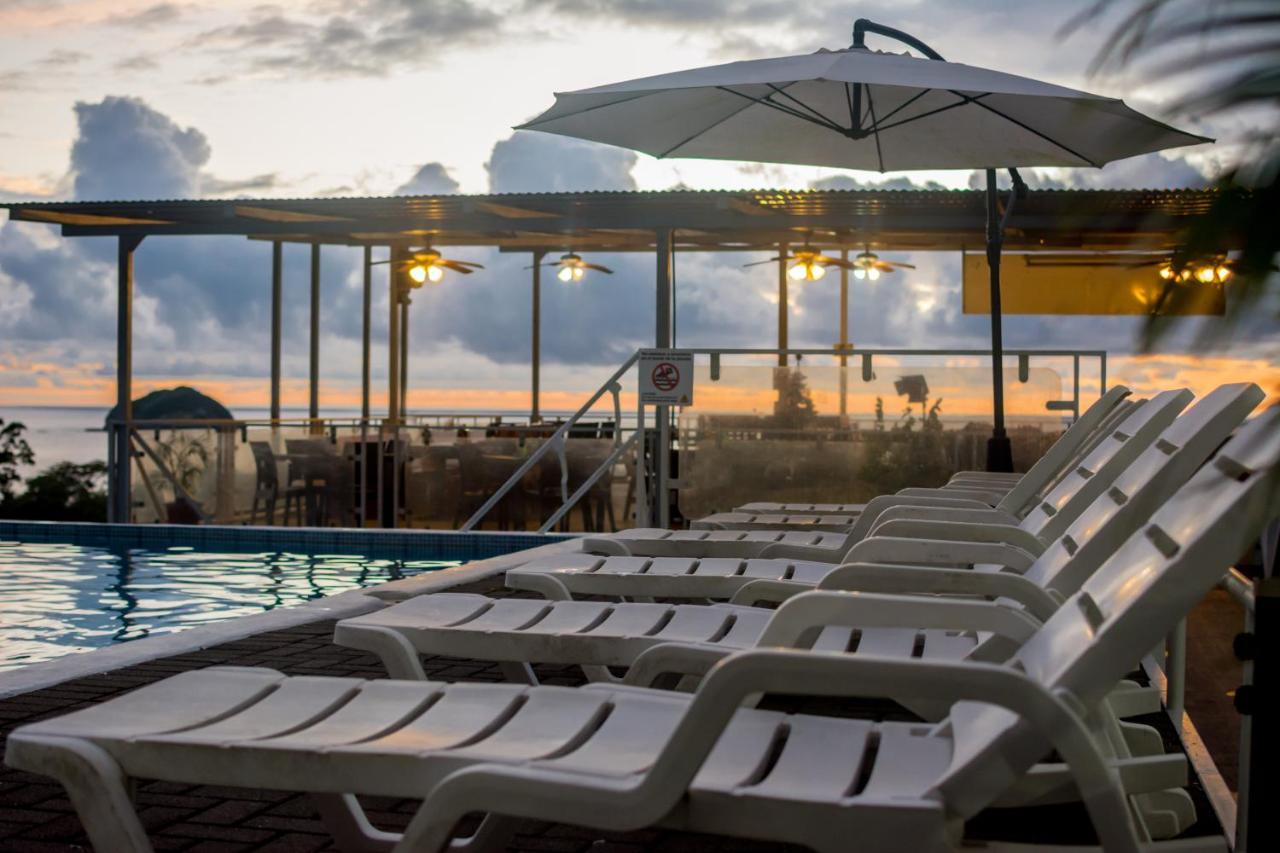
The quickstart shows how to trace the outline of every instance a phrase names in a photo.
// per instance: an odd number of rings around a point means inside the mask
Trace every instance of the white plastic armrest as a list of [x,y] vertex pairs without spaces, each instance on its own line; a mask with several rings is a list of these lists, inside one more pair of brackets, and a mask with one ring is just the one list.
[[1082,721],[1068,701],[1012,669],[994,665],[864,657],[793,650],[757,649],[732,654],[713,667],[647,772],[626,777],[557,770],[539,766],[474,765],[452,773],[433,788],[401,839],[405,849],[442,849],[459,819],[469,812],[480,811],[552,821],[582,821],[582,814],[591,814],[593,827],[629,829],[651,825],[667,814],[686,793],[691,782],[745,698],[764,692],[822,696],[910,696],[954,701],[969,699],[1000,705],[1020,715],[1043,734],[1070,769],[1106,850],[1135,853],[1140,849],[1118,778],[1098,751]]
[[783,603],[773,615],[757,642],[758,647],[793,647],[811,629],[832,626],[864,628],[889,627],[989,632],[1021,645],[1040,627],[1039,622],[1024,611],[990,602],[915,596],[904,596],[842,591],[811,591],[796,596]]
[[1035,561],[1035,556],[1015,546],[998,542],[960,542],[956,541],[878,536],[854,544],[846,553],[841,563],[857,562],[918,564],[922,565],[963,566],[979,563],[993,563],[1020,573],[1025,572]]
[[1041,622],[1047,620],[1061,605],[1050,592],[1021,575],[1007,572],[978,572],[970,570],[874,563],[847,563],[835,568],[816,585],[819,590],[843,590],[903,594],[1001,597],[1015,601]]
[[978,523],[940,519],[898,519],[878,523],[872,530],[871,537],[881,536],[975,542],[1000,542],[1014,546],[1035,556],[1041,555],[1044,550],[1044,543],[1029,532],[1019,527],[1006,524]]
[[924,519],[958,521],[974,523],[990,523],[1017,526],[1020,519],[1005,511],[989,508],[897,506],[881,512],[869,534],[874,535],[877,527],[887,521],[903,519]]
[[750,582],[738,589],[730,599],[730,603],[749,606],[757,606],[782,602],[797,594],[814,589],[814,585],[807,582],[761,578]]
[[1001,493],[988,490],[953,487],[930,488],[913,487],[900,490],[896,495],[903,497],[950,497],[974,500],[993,507],[997,505],[1003,497]]
[[632,663],[623,680],[624,685],[649,687],[661,676],[670,674],[702,676],[721,660],[733,653],[735,649],[717,646],[680,643],[664,643],[645,650]]
[[944,490],[932,490],[938,493],[936,497],[888,495],[876,497],[866,504],[851,532],[854,541],[864,538],[883,513],[896,507],[931,507],[991,510],[992,506],[985,502],[945,495]]

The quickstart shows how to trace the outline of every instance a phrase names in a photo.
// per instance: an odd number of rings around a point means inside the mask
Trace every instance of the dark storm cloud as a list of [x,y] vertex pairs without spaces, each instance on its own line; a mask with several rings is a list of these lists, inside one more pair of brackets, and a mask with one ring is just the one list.
[[457,192],[459,188],[458,182],[451,176],[443,165],[437,162],[430,162],[423,165],[418,169],[410,180],[396,188],[393,194],[400,195],[433,195],[452,194]]
[[208,82],[220,82],[242,73],[272,76],[355,77],[382,76],[397,68],[422,66],[434,62],[448,48],[496,33],[503,21],[495,12],[464,0],[347,0],[314,3],[306,13],[287,12],[279,6],[265,5],[252,9],[245,23],[213,28],[188,41],[189,48],[217,52],[223,62],[231,62],[236,70],[207,78]]
[[123,200],[192,197],[198,193],[199,171],[209,159],[210,149],[205,135],[195,128],[181,128],[168,117],[150,108],[139,98],[109,96],[99,103],[78,102],[75,107],[79,133],[72,147],[71,160],[75,195],[78,200],[99,199]]

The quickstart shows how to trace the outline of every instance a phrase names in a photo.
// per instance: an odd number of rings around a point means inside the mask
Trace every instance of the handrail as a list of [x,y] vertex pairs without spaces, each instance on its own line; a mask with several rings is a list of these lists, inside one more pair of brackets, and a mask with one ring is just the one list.
[[641,432],[637,430],[624,442],[617,442],[614,449],[598,468],[587,478],[571,496],[567,497],[559,508],[538,529],[538,534],[547,532],[577,505],[580,500],[610,467],[615,464],[620,456],[636,444]]
[[[571,427],[583,417],[605,393],[612,392],[616,399],[617,391],[621,387],[618,381],[639,359],[640,352],[636,351],[622,364],[573,415],[557,428],[555,432],[533,452],[513,474],[462,526],[461,531],[471,531],[487,514],[534,465],[559,442],[563,441]],[[615,443],[617,443],[621,427],[620,423],[615,426]]]

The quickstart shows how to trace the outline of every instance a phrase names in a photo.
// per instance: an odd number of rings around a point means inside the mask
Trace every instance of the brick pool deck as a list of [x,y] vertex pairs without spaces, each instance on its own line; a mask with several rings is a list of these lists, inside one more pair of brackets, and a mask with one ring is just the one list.
[[[288,792],[151,782],[138,785],[136,802],[156,850],[231,853],[235,851],[312,851],[334,849],[307,796]],[[160,659],[0,700],[0,735],[5,737],[13,727],[91,704],[179,672],[217,665],[268,666],[293,675],[386,677],[378,660],[367,653],[332,645],[333,622],[327,620],[258,635],[190,653]],[[1195,720],[1203,713],[1214,728],[1202,732],[1230,785],[1234,786],[1234,748],[1237,723],[1223,691],[1235,688],[1226,661],[1238,621],[1231,621],[1230,603],[1213,597],[1192,617],[1191,638],[1208,637],[1191,645],[1192,691],[1187,701]],[[46,778],[0,767],[0,851],[42,853],[88,849],[81,825],[60,786]],[[508,849],[522,853],[634,853],[651,850],[666,853],[707,850],[742,853],[799,849],[780,845],[665,831],[647,831],[619,834],[527,821]],[[983,813],[968,826],[972,836],[1085,843],[1091,842],[1087,819],[1077,806]],[[430,678],[454,681],[502,681],[496,665],[437,657],[424,660]],[[371,820],[383,829],[396,830],[408,824],[418,801],[362,797]],[[1195,786],[1191,788],[1200,820],[1188,834],[1199,835],[1217,832],[1211,807]],[[583,681],[575,667],[536,667],[539,678],[551,684],[576,685]],[[860,704],[805,709],[826,712],[900,716],[884,706]],[[1140,720],[1161,730],[1169,749],[1177,748],[1174,730],[1162,713]],[[465,586],[468,591],[497,592],[501,588],[493,581]]]

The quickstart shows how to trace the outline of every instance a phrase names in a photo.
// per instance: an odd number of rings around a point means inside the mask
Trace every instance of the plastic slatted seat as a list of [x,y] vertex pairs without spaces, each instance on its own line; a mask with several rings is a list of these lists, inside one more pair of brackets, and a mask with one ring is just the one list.
[[[612,577],[652,574],[661,564],[667,575],[689,583],[705,572],[709,592],[724,578],[743,582],[738,595],[749,598],[753,578],[767,580],[766,588],[789,587],[791,595],[809,588],[858,590],[869,592],[983,597],[1040,622],[1050,617],[1065,598],[1076,592],[1118,547],[1184,485],[1264,397],[1262,390],[1252,383],[1220,386],[1179,417],[1103,492],[1095,497],[1068,529],[1020,577],[992,564],[961,570],[888,564],[804,565],[772,560],[714,560],[581,557],[601,582],[592,591],[608,595]],[[393,676],[425,678],[417,655],[434,654],[500,661],[583,665],[590,677],[609,677],[599,666],[628,666],[642,653],[662,643],[685,639],[728,652],[757,645],[772,612],[742,605],[685,606],[651,603],[591,603],[601,615],[611,608],[626,609],[641,631],[609,618],[555,638],[527,636],[547,633],[545,616],[532,623],[515,612],[499,630],[490,623],[460,618],[444,623],[437,615],[482,606],[483,596],[449,593],[430,594],[338,623],[334,642],[378,653]],[[863,625],[857,638],[847,629],[829,629],[813,640],[813,648],[931,659],[1002,661],[1011,653],[1010,637],[960,625],[944,629],[913,621],[908,607],[900,628]],[[733,617],[731,629],[702,637],[679,638],[662,628],[681,610],[707,611],[714,625]],[[523,600],[524,612],[552,613],[556,608],[580,608],[583,602]],[[927,716],[938,716],[947,709],[923,704],[914,708]],[[600,573],[615,560],[617,572]]]
[[[386,849],[393,838],[371,830],[350,794],[425,798],[396,849],[443,850],[464,814],[489,813],[478,832],[491,843],[504,828],[498,815],[575,823],[608,831],[659,825],[810,845],[819,852],[845,850],[853,837],[880,851],[938,851],[959,844],[964,821],[1000,800],[1052,749],[1070,770],[1105,850],[1134,853],[1151,837],[1108,760],[1109,748],[1085,719],[1124,675],[1132,659],[1155,645],[1199,600],[1275,514],[1280,496],[1280,412],[1274,409],[1239,434],[1024,643],[1009,665],[904,660],[780,649],[742,651],[716,665],[693,695],[622,687],[559,688],[286,677],[269,670],[218,668],[181,674],[87,709],[18,728],[9,738],[5,760],[12,767],[54,776],[64,784],[98,850],[146,850],[150,846],[126,790],[131,777],[315,792],[342,845]],[[956,701],[948,718],[936,726],[875,724],[860,720],[783,714],[741,707],[744,700],[763,691],[813,695],[906,695]],[[814,591],[785,602],[770,626],[793,633],[844,622],[846,607],[867,596]]]

